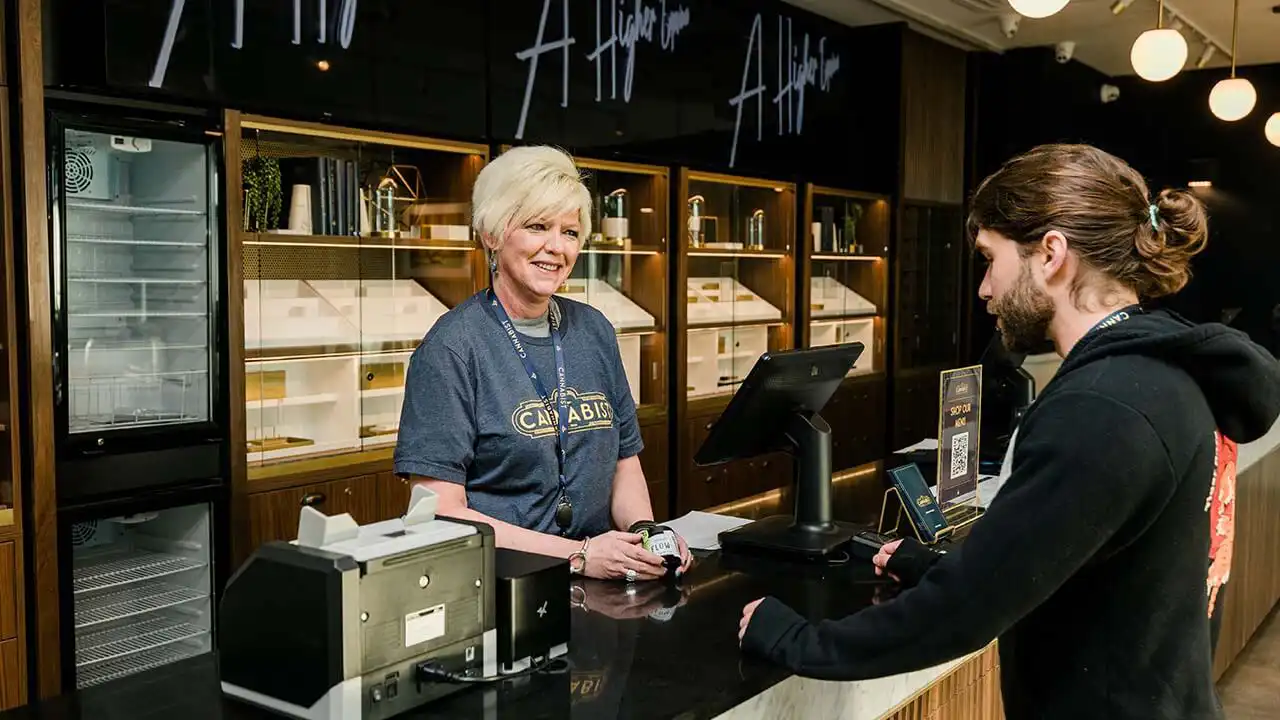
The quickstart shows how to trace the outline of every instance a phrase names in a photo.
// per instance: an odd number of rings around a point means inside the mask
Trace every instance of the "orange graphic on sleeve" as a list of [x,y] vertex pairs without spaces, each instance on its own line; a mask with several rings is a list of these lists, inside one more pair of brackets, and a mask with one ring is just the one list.
[[1236,473],[1237,465],[1237,444],[1220,433],[1215,433],[1216,451],[1215,471],[1206,505],[1210,527],[1210,564],[1207,579],[1208,603],[1208,615],[1212,618],[1220,588],[1228,582],[1232,560],[1235,524]]

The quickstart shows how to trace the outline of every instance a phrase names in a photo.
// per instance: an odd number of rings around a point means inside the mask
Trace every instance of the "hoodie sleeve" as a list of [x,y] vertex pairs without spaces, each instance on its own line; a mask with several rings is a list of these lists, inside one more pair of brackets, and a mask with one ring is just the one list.
[[893,600],[841,619],[812,624],[773,597],[758,605],[743,639],[743,648],[785,666],[799,675],[830,680],[854,680],[900,673],[930,667],[980,649],[1042,603],[1093,557],[1115,533],[1133,517],[1154,517],[1172,497],[1176,483],[1165,446],[1147,419],[1131,407],[1091,391],[1055,393],[1028,416],[1019,435],[1012,475],[983,518],[974,524],[964,542],[941,558],[919,583]]

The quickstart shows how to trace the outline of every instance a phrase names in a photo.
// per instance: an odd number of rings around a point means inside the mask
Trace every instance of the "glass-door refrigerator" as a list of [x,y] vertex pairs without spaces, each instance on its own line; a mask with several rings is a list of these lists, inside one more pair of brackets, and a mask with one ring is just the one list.
[[160,115],[136,109],[71,106],[51,110],[49,120],[49,172],[55,413],[63,676],[68,689],[94,685],[212,650],[215,592],[225,579],[229,463],[225,296],[225,238],[220,209],[222,147],[217,125],[202,113]]

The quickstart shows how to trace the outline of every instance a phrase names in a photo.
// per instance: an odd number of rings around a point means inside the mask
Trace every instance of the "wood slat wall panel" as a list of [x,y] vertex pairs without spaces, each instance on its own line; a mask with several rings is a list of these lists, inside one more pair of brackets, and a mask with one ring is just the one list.
[[913,32],[906,32],[904,36],[902,78],[903,172],[903,199],[958,203],[963,202],[966,86],[966,52]]
[[941,678],[919,695],[886,717],[886,720],[1000,720],[1004,718],[1000,693],[999,659],[997,645],[993,642],[988,648]]
[[1225,602],[1214,667],[1215,679],[1221,678],[1280,599],[1280,475],[1280,450],[1276,450],[1238,476],[1236,490],[1236,527],[1230,579],[1225,587]]

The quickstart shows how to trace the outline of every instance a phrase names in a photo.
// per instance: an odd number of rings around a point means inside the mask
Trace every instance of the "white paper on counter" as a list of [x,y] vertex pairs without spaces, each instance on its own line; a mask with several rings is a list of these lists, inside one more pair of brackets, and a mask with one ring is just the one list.
[[697,511],[693,511],[679,518],[661,523],[672,529],[683,538],[691,549],[700,550],[716,550],[720,548],[719,532],[733,529],[750,523],[752,520]]
[[936,451],[939,447],[938,439],[934,438],[925,438],[914,444],[896,451],[896,453],[903,454],[918,451]]

